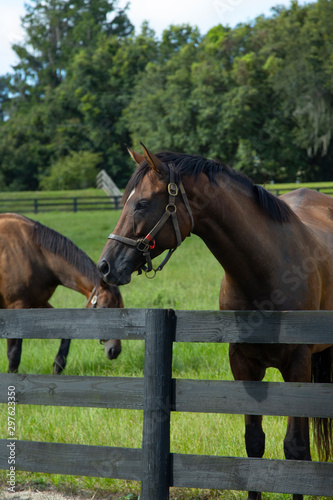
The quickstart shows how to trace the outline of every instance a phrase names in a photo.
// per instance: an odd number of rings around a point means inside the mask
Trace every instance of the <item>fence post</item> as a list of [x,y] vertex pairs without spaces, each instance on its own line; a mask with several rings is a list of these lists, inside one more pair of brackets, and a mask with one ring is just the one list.
[[74,197],[73,200],[73,212],[77,212],[78,206],[78,202],[77,197]]
[[38,199],[35,198],[34,201],[34,213],[36,213],[37,215],[38,211]]
[[174,310],[150,309],[146,311],[146,330],[144,376],[144,404],[143,427],[141,500],[169,500],[170,471],[170,411],[172,376],[172,346],[175,335],[176,317]]

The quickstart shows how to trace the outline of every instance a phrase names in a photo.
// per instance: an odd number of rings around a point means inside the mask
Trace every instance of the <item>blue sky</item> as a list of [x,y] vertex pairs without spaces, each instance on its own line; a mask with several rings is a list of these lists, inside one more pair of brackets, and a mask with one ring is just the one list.
[[[143,21],[147,20],[150,26],[159,34],[171,24],[178,24],[187,23],[198,26],[202,34],[212,27],[220,23],[234,26],[240,22],[247,22],[262,14],[270,15],[270,8],[278,4],[288,6],[291,0],[169,0],[161,2],[154,0],[131,0],[128,14],[130,19],[138,31]],[[24,4],[26,0],[0,0],[0,75],[12,70],[10,66],[17,62],[15,54],[11,48],[12,44],[22,41],[23,32],[20,26],[20,17],[25,14]],[[128,0],[119,0],[118,5],[125,6]],[[300,4],[310,3],[309,0],[299,0]]]

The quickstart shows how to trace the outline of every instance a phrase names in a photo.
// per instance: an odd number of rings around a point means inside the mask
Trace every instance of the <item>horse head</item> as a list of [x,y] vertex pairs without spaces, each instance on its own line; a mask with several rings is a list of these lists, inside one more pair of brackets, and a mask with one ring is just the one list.
[[[88,299],[86,308],[123,308],[124,306],[122,298],[118,287],[107,283],[102,279],[101,279],[99,284],[94,287]],[[100,340],[101,344],[103,344],[107,358],[111,360],[117,358],[121,352],[121,341],[118,339],[108,339],[106,340]]]
[[[129,149],[130,154],[138,166],[125,189],[124,198],[124,206],[119,220],[113,233],[111,233],[99,260],[98,267],[104,280],[112,284],[122,285],[130,282],[132,272],[137,271],[155,272],[161,270],[173,252],[190,233],[193,228],[193,217],[182,181],[172,163],[164,163],[161,158],[149,151],[142,145],[144,154],[142,155]],[[170,250],[167,257],[157,269],[153,269],[152,260],[166,250]]]

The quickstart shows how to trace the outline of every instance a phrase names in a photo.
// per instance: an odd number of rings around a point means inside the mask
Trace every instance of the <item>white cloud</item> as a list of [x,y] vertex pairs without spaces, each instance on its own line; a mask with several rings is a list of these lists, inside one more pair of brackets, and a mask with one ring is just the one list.
[[[187,23],[193,26],[198,26],[202,34],[206,33],[210,28],[220,23],[234,26],[238,23],[252,20],[262,14],[270,15],[270,8],[277,4],[290,5],[290,0],[169,0],[162,2],[154,0],[132,0],[128,13],[130,19],[138,31],[143,21],[147,20],[151,28],[155,30],[158,35],[171,24],[180,24]],[[20,19],[25,13],[24,4],[25,0],[0,0],[0,45],[1,49],[0,66],[0,75],[12,70],[10,66],[17,62],[15,54],[11,48],[12,43],[23,40],[23,32]],[[129,0],[119,0],[119,6],[124,7]],[[309,3],[309,0],[299,0],[300,4]]]
[[[212,27],[220,23],[224,25],[228,24],[232,27],[241,22],[249,22],[262,14],[271,15],[271,7],[282,4],[288,7],[292,4],[290,0],[182,0],[169,0],[166,2],[158,2],[155,0],[132,0],[129,11],[129,18],[138,29],[144,20],[148,20],[150,27],[154,29],[158,35],[171,24],[180,24],[187,23],[193,26],[197,25],[203,35]],[[120,0],[119,6],[125,6],[128,0]],[[300,4],[309,3],[310,0],[299,0]]]
[[0,66],[0,75],[12,70],[10,66],[17,62],[16,55],[10,46],[15,43],[21,42],[24,34],[21,25],[20,17],[24,14],[24,10],[23,1],[19,0],[13,0],[9,2],[5,0],[0,0],[0,45],[1,49]]
[[[216,13],[214,7],[213,2],[209,0],[182,0],[169,0],[166,2],[160,2],[149,0],[133,0],[130,6],[129,17],[132,23],[139,29],[143,21],[148,21],[151,28],[153,29],[160,35],[162,31],[172,24],[181,24],[186,23],[195,26],[199,26],[201,32],[205,32],[216,23]],[[127,0],[125,0],[119,4],[124,6]]]

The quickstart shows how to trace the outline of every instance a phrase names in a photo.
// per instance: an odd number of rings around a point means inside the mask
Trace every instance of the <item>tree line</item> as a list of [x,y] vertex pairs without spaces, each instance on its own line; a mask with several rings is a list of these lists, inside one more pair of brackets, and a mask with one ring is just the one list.
[[133,169],[125,144],[139,150],[141,140],[153,151],[169,150],[201,155],[220,160],[248,174],[255,182],[318,181],[331,180],[333,153],[333,1],[321,0],[302,6],[293,0],[288,7],[275,7],[269,17],[262,16],[233,28],[219,24],[202,35],[196,27],[188,25],[169,26],[159,38],[146,22],[136,34],[125,9],[120,9],[114,0],[30,0],[22,21],[25,34],[24,43],[12,45],[19,61],[11,73],[0,76],[0,187],[1,191],[79,188],[93,185],[97,169],[104,168],[120,187],[125,186]]

